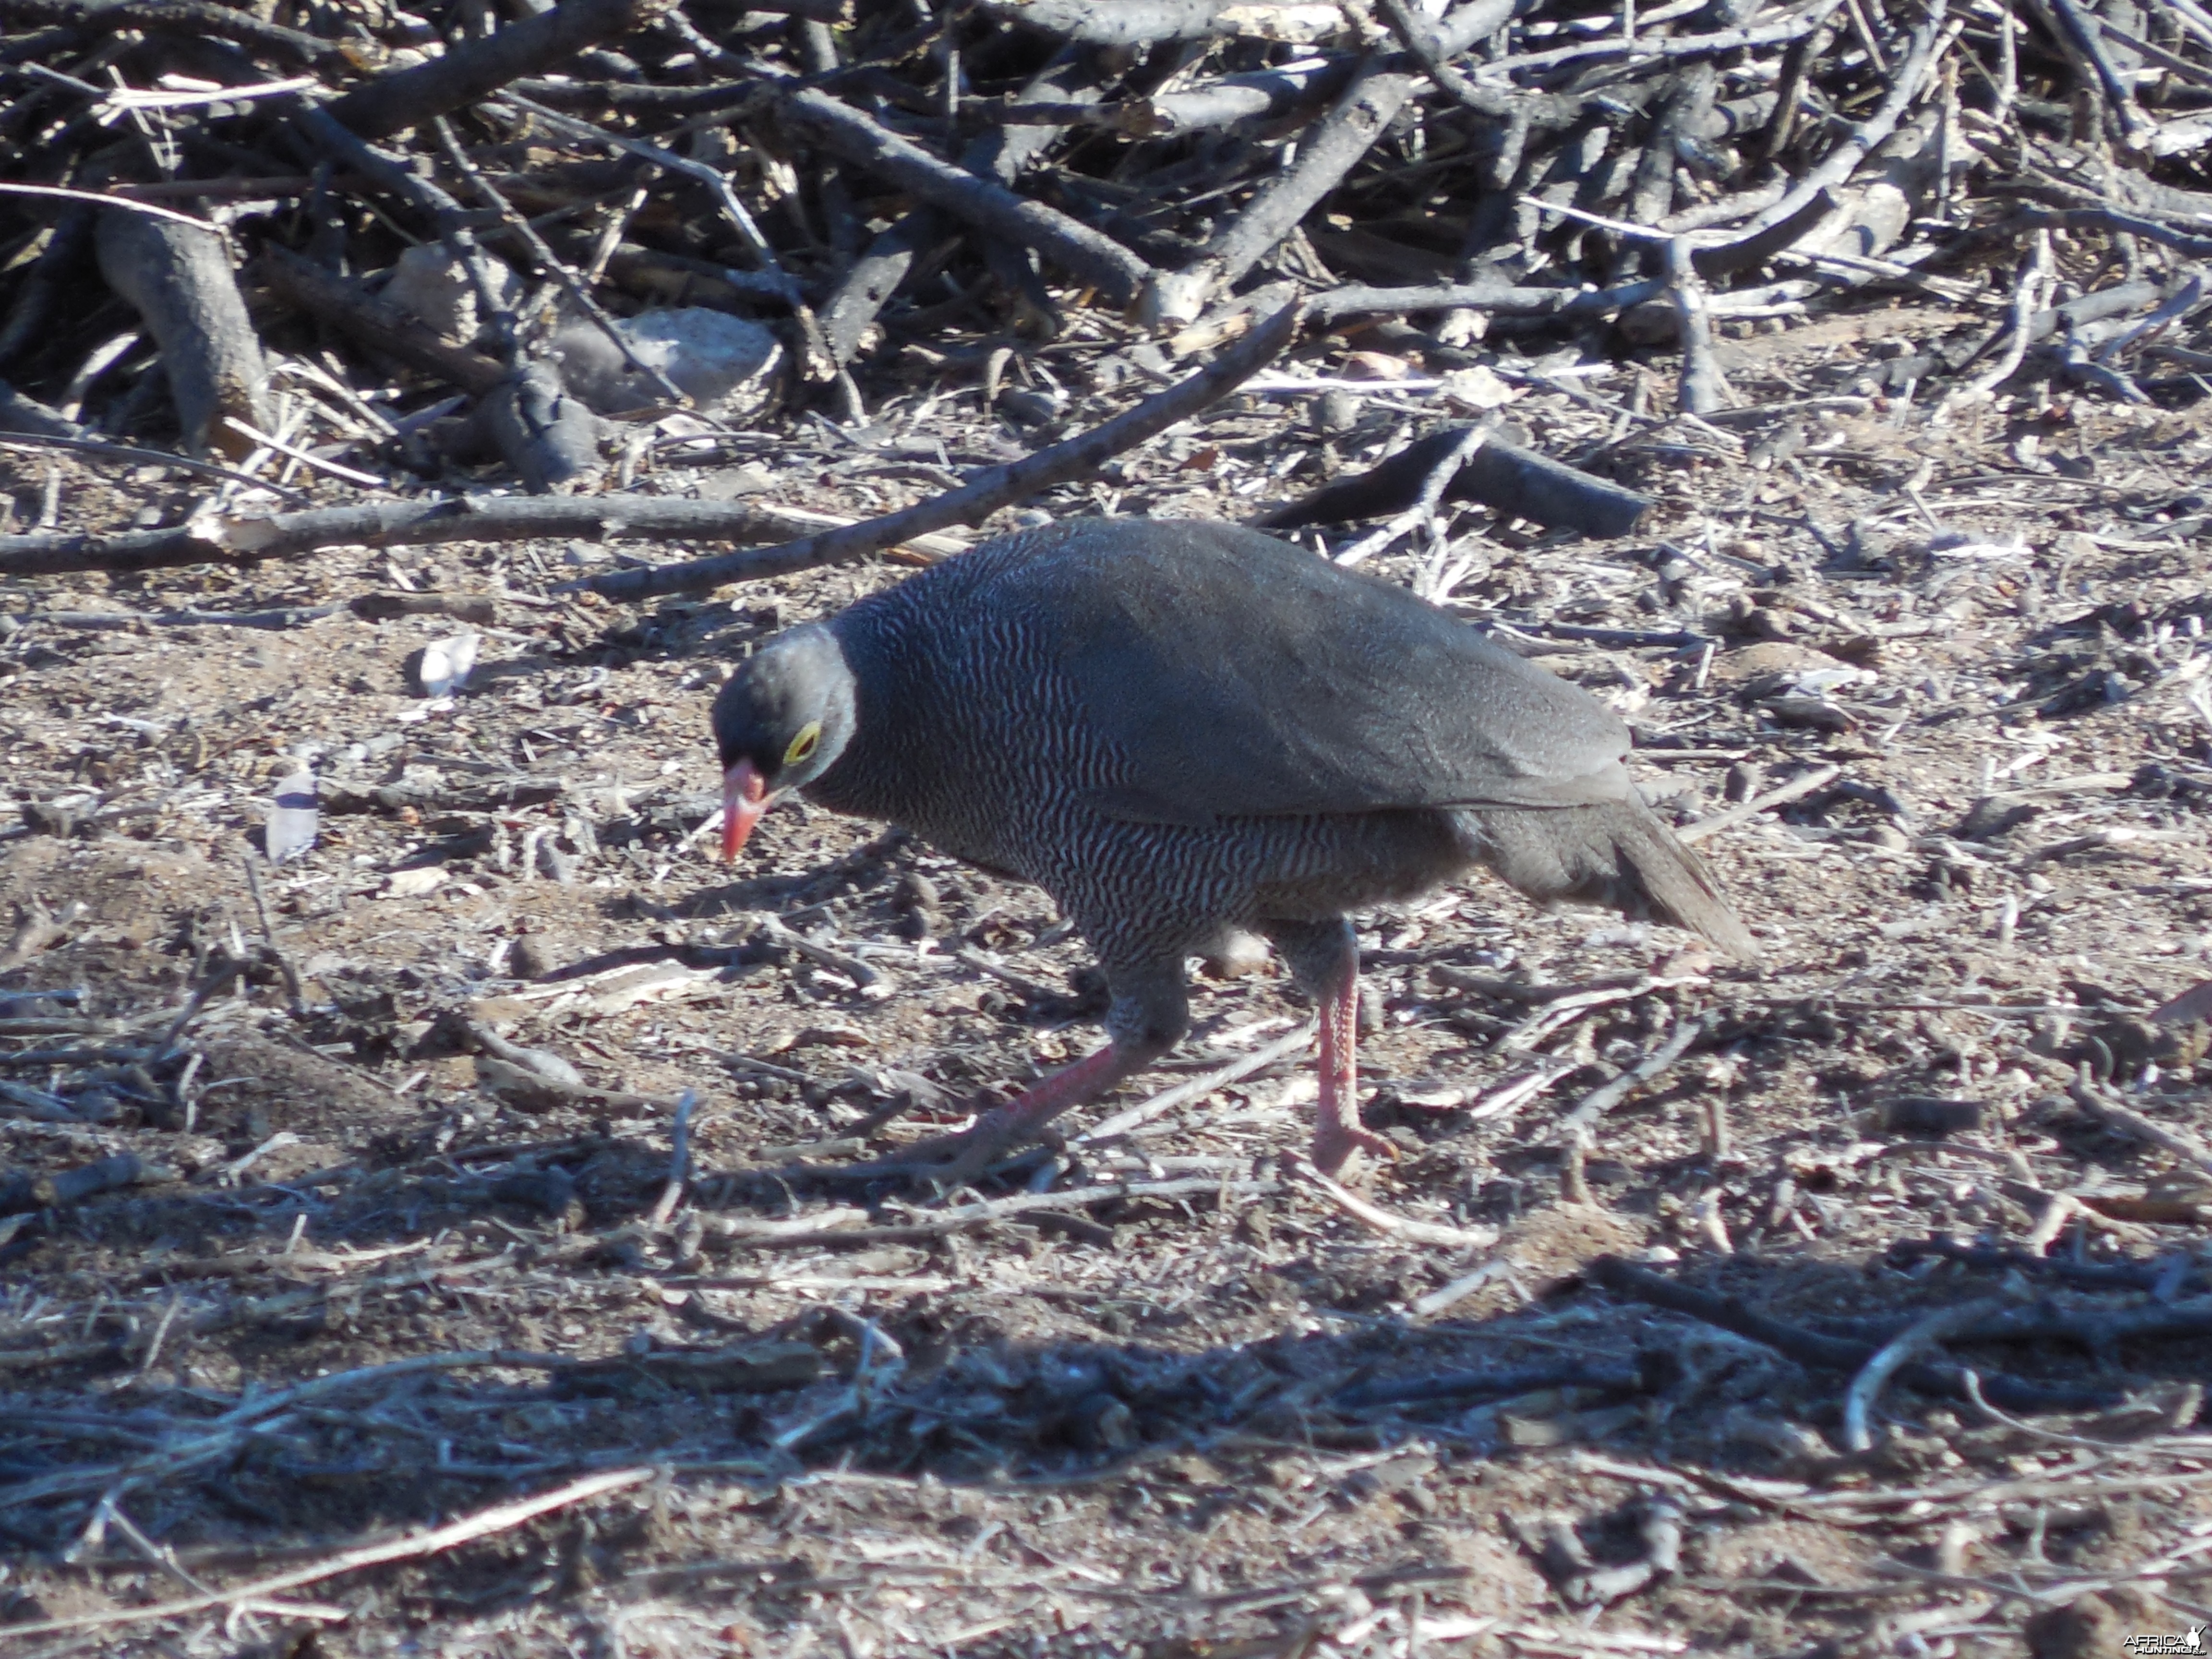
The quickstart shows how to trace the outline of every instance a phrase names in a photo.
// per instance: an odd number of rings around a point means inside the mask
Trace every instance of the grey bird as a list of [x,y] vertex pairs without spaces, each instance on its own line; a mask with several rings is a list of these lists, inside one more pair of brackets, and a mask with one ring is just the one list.
[[1240,929],[1265,935],[1318,1007],[1320,1090],[1311,1156],[1324,1172],[1388,1146],[1360,1125],[1355,1085],[1358,950],[1347,912],[1418,896],[1480,865],[1538,901],[1594,902],[1693,930],[1739,960],[1756,959],[1755,944],[1701,863],[1651,812],[1627,775],[1628,729],[1596,700],[1406,591],[1259,532],[1218,522],[1092,519],[1006,536],[949,559],[826,620],[782,633],[750,656],[720,691],[711,717],[724,775],[724,857],[734,860],[762,815],[788,791],[839,812],[902,824],[951,854],[1043,887],[1096,950],[1110,990],[1107,1045],[981,1118],[928,1172],[955,1184],[1164,1055],[1188,1029],[1185,958],[1217,951]]

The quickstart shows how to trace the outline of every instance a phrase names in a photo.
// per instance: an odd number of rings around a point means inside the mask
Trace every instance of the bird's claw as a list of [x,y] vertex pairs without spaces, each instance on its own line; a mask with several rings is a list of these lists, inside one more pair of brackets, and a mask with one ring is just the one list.
[[979,1137],[971,1131],[965,1135],[951,1138],[946,1150],[957,1148],[953,1156],[939,1163],[914,1163],[909,1165],[910,1175],[918,1182],[926,1182],[940,1199],[973,1183],[1004,1150],[995,1137]]
[[1397,1155],[1395,1146],[1384,1137],[1359,1126],[1339,1123],[1317,1127],[1313,1143],[1311,1157],[1316,1169],[1334,1178],[1340,1176],[1361,1157],[1377,1164],[1394,1161]]
[[834,1172],[840,1182],[903,1179],[931,1188],[941,1198],[974,1182],[983,1175],[990,1164],[1015,1148],[1016,1143],[1002,1133],[982,1133],[973,1128],[958,1133],[936,1137],[914,1144],[891,1158],[846,1165]]

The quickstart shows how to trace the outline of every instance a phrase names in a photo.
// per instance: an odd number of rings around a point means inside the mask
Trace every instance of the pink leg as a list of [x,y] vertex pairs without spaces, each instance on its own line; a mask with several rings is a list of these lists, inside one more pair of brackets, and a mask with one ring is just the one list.
[[1395,1155],[1389,1141],[1363,1127],[1360,1122],[1358,1104],[1356,1044],[1359,1000],[1356,963],[1347,961],[1332,977],[1319,1000],[1319,1098],[1316,1105],[1312,1156],[1315,1165],[1325,1174],[1335,1175],[1356,1152],[1364,1152],[1380,1159]]
[[1132,1069],[1124,1065],[1116,1046],[1109,1044],[1038,1082],[1012,1101],[985,1115],[966,1134],[976,1141],[1007,1149],[1034,1139],[1051,1121],[1070,1108],[1085,1103],[1111,1089]]
[[1043,1079],[1006,1104],[985,1114],[966,1132],[908,1146],[897,1158],[851,1167],[844,1173],[868,1180],[892,1174],[927,1178],[941,1191],[969,1183],[994,1159],[1038,1139],[1047,1125],[1069,1108],[1091,1101],[1152,1063],[1180,1041],[1188,1022],[1181,957],[1177,954],[1107,966],[1113,1000],[1108,1020],[1109,1044]]
[[[942,1191],[971,1182],[992,1161],[1039,1138],[1043,1129],[1061,1113],[1106,1092],[1146,1063],[1110,1043],[1040,1081],[1012,1101],[989,1112],[963,1133],[917,1144],[894,1160],[859,1166],[848,1173],[861,1175],[904,1173],[927,1177]],[[942,1163],[931,1160],[950,1154]]]

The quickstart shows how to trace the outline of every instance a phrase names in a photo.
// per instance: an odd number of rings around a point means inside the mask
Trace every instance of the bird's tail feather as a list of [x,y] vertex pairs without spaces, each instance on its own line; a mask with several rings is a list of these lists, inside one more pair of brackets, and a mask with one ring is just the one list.
[[1508,884],[1540,902],[1596,903],[1696,932],[1740,961],[1756,962],[1760,953],[1747,928],[1729,903],[1701,860],[1669,830],[1639,797],[1597,805],[1545,809],[1494,809],[1462,813],[1478,857]]

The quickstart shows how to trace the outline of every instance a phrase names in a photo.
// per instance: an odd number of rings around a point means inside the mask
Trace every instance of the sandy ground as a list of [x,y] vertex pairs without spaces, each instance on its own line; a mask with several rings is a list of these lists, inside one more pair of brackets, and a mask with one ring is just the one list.
[[[2142,1017],[2212,970],[2203,479],[2212,450],[2197,413],[2029,402],[1930,421],[1876,399],[1752,422],[1632,422],[1533,385],[1513,414],[1550,453],[1585,453],[1658,499],[1634,538],[1601,544],[1470,520],[1449,600],[1617,707],[1638,728],[1646,793],[1685,824],[1813,777],[1810,790],[1722,825],[1702,842],[1770,957],[1764,971],[1717,964],[1690,938],[1586,912],[1545,916],[1488,884],[1361,919],[1371,990],[1364,1113],[1399,1148],[1359,1194],[1425,1234],[1381,1231],[1285,1164],[1304,1147],[1311,1067],[1295,1053],[1106,1139],[1074,1139],[1104,1117],[1293,1032],[1306,1012],[1273,970],[1200,982],[1182,1053],[980,1190],[944,1200],[837,1171],[939,1129],[1097,1041],[1095,986],[1048,896],[804,805],[778,809],[738,868],[714,862],[707,705],[746,646],[904,575],[893,562],[811,573],[647,611],[555,592],[615,555],[558,544],[348,551],[253,570],[15,582],[0,602],[0,733],[10,814],[0,893],[24,924],[0,985],[0,1645],[11,1654],[1351,1655],[2020,1652],[2092,1655],[2205,1621],[2212,1485],[2202,1408],[2212,1168],[2125,1126],[2212,1143],[2197,1028]],[[1355,433],[1323,441],[1281,402],[1227,406],[1050,510],[1241,516],[1380,452],[1411,416],[1383,396]],[[779,435],[645,482],[671,494],[800,480],[781,498],[865,514],[927,489],[885,459],[947,438],[943,408],[910,427],[895,408],[867,445]],[[449,702],[417,696],[406,662],[460,623],[336,613],[273,628],[200,620],[404,590],[490,600],[478,670]],[[206,486],[156,469],[103,477],[61,462],[64,523],[173,522]],[[1978,1320],[1873,1401],[1870,1449],[1850,1449],[1844,1395],[1868,1353],[1933,1311]],[[1857,347],[1808,331],[1762,347],[1769,400],[1853,392]],[[279,868],[258,850],[276,781],[307,763],[322,790],[319,843]],[[1577,1158],[1562,1118],[1694,1021],[1686,1051],[1601,1113]],[[1832,1348],[1786,1353],[1744,1327],[1757,1314]],[[668,1193],[677,1098],[687,1095],[688,1184]],[[1401,551],[1377,568],[1435,591],[1440,568]],[[19,456],[9,485],[27,517],[48,486]]]

